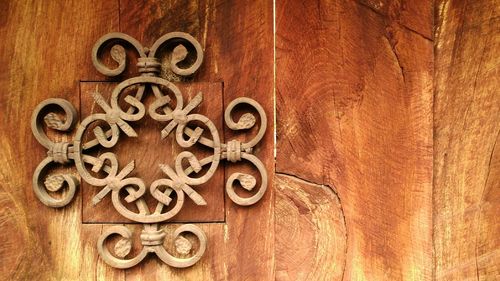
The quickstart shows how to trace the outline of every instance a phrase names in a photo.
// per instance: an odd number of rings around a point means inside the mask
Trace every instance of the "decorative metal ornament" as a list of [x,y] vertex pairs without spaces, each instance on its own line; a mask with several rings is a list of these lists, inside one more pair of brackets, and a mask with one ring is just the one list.
[[[47,156],[37,167],[33,176],[33,190],[40,201],[49,207],[58,208],[66,206],[74,197],[79,181],[73,174],[49,174],[50,165],[74,165],[80,177],[90,185],[101,189],[91,202],[97,204],[109,194],[114,208],[124,217],[144,225],[140,237],[143,248],[137,256],[129,259],[133,234],[124,226],[113,226],[104,231],[97,241],[98,253],[108,265],[118,268],[129,268],[141,262],[148,253],[155,253],[162,261],[170,266],[180,268],[192,266],[202,257],[206,249],[207,237],[199,227],[191,224],[182,225],[173,233],[176,252],[184,258],[169,254],[163,244],[167,233],[159,224],[168,221],[180,211],[187,197],[199,205],[207,204],[195,187],[205,183],[213,176],[222,159],[231,162],[246,160],[256,167],[261,177],[261,186],[251,197],[240,197],[233,188],[237,180],[245,190],[253,190],[258,182],[251,174],[235,173],[228,177],[225,188],[229,198],[236,204],[246,206],[256,203],[263,197],[267,187],[267,174],[264,165],[252,152],[265,134],[267,119],[263,108],[254,100],[244,97],[233,100],[225,110],[224,118],[227,126],[233,130],[250,129],[256,125],[258,119],[250,113],[243,114],[237,122],[233,120],[232,113],[237,105],[246,104],[254,108],[260,117],[260,126],[257,134],[252,140],[242,143],[236,139],[223,144],[213,122],[205,116],[191,112],[202,102],[203,96],[201,92],[185,104],[180,90],[170,81],[159,76],[162,71],[170,72],[170,80],[176,80],[180,77],[190,76],[198,70],[203,60],[203,51],[200,44],[191,35],[180,32],[172,32],[161,37],[149,48],[144,48],[137,40],[123,33],[110,33],[98,39],[92,51],[92,61],[97,70],[107,76],[117,76],[124,72],[127,62],[127,56],[123,43],[132,47],[138,55],[137,67],[140,75],[123,81],[114,88],[110,100],[106,101],[100,93],[94,91],[93,98],[105,113],[95,113],[82,119],[71,142],[53,142],[45,132],[44,127],[68,133],[76,126],[77,111],[71,103],[63,99],[53,98],[43,101],[35,108],[31,121],[32,131],[37,141],[48,150]],[[177,144],[184,149],[197,144],[210,148],[213,154],[200,160],[191,152],[185,150],[176,156],[174,168],[165,164],[158,167],[165,173],[165,178],[156,179],[148,189],[142,179],[128,176],[134,169],[134,160],[120,168],[117,156],[111,152],[106,152],[94,157],[86,152],[95,147],[111,148],[119,144],[119,138],[122,133],[129,137],[139,137],[130,123],[141,120],[147,114],[156,121],[168,122],[161,132],[161,139],[174,133]],[[111,58],[119,65],[115,68],[109,68],[99,58],[110,44],[114,45],[109,50]],[[156,99],[147,110],[142,101],[146,88],[150,88]],[[193,233],[199,242],[198,250],[194,254],[190,241],[183,237],[183,233]],[[157,201],[155,211],[151,213],[144,197],[148,191]],[[106,246],[106,240],[113,235],[122,236],[111,252]],[[160,62],[157,51],[163,48],[167,50],[169,63],[165,65]],[[92,129],[93,140],[83,142],[83,135]],[[55,106],[63,110],[65,119],[50,110]],[[123,204],[123,200],[136,205],[137,211],[131,210]],[[203,166],[208,166],[204,174],[194,177],[190,175],[201,173]],[[128,108],[122,109],[123,102],[118,102],[121,96]],[[206,129],[210,137],[202,135]],[[189,163],[188,168],[182,166],[185,162]],[[102,124],[106,124],[107,130],[103,129]],[[175,98],[174,104],[169,94]],[[98,173],[105,174],[101,178]]]

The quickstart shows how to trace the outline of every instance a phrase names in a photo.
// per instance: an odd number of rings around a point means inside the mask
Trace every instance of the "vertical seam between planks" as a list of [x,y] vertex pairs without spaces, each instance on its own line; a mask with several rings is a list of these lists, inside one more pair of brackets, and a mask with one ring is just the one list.
[[[276,170],[277,144],[277,120],[276,97],[276,0],[273,0],[272,6],[273,38],[273,101],[273,155],[274,173],[272,177],[274,178],[276,174]],[[272,257],[272,276],[275,281],[276,279],[276,227],[275,214],[276,197],[272,196],[273,219],[273,223],[274,247]],[[270,187],[274,189],[274,186]],[[274,179],[272,182],[274,183]]]
[[276,2],[277,1],[273,0],[273,127],[273,149],[274,163],[276,167],[277,145],[277,124],[276,101]]

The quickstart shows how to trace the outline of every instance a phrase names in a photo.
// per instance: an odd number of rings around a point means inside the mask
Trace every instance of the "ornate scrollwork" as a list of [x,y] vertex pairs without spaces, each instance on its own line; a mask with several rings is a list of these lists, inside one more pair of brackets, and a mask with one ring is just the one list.
[[[261,140],[266,130],[267,118],[262,106],[250,98],[237,98],[228,105],[224,115],[226,125],[233,130],[250,129],[256,125],[257,117],[250,113],[245,113],[235,122],[232,116],[235,107],[243,103],[251,107],[259,114],[260,124],[256,137],[247,142],[232,140],[223,144],[216,127],[210,119],[193,111],[203,100],[203,94],[199,93],[185,105],[182,94],[175,84],[159,76],[163,67],[178,76],[190,76],[198,70],[203,60],[203,51],[198,41],[188,34],[174,31],[161,37],[149,48],[143,47],[137,40],[123,33],[111,33],[99,38],[92,51],[92,60],[97,70],[108,77],[122,74],[127,66],[127,54],[124,47],[132,47],[138,56],[136,65],[140,75],[123,81],[115,87],[108,102],[99,92],[93,93],[94,102],[105,112],[91,114],[80,122],[71,141],[57,142],[50,140],[43,127],[66,133],[75,127],[77,110],[66,100],[54,98],[43,101],[35,108],[31,122],[34,137],[48,150],[47,156],[37,167],[33,176],[33,188],[36,195],[43,204],[52,207],[62,207],[68,204],[74,196],[79,182],[73,174],[49,174],[49,165],[73,165],[84,181],[100,190],[91,202],[96,205],[109,193],[114,208],[124,217],[143,224],[144,228],[140,236],[143,248],[137,256],[128,259],[132,245],[132,233],[124,226],[112,226],[101,235],[97,244],[99,254],[106,263],[117,268],[129,268],[141,262],[148,253],[155,253],[165,264],[180,268],[192,266],[201,258],[206,249],[207,237],[201,229],[191,224],[182,225],[174,233],[176,254],[190,257],[182,258],[169,254],[164,247],[165,230],[159,228],[159,224],[172,218],[180,211],[186,197],[198,205],[207,205],[206,201],[196,190],[196,186],[206,183],[214,174],[222,160],[227,160],[231,163],[245,160],[255,166],[260,174],[260,188],[249,197],[242,197],[235,192],[234,186],[237,180],[245,190],[252,191],[258,183],[253,175],[242,173],[233,173],[227,180],[225,189],[230,199],[236,204],[245,206],[254,204],[261,199],[267,189],[267,174],[263,163],[251,152]],[[166,177],[155,180],[148,189],[141,178],[129,177],[135,166],[134,160],[123,167],[119,167],[117,154],[106,152],[94,157],[87,152],[94,147],[111,148],[118,145],[121,133],[129,137],[139,137],[131,124],[142,119],[147,114],[154,120],[168,124],[161,130],[161,139],[173,134],[179,147],[188,148],[196,144],[208,147],[213,154],[200,160],[192,152],[184,151],[177,155],[173,167],[163,164],[159,167]],[[150,88],[156,99],[147,109],[142,101],[146,88]],[[197,251],[193,253],[191,242],[180,234],[188,232],[195,235],[199,245]],[[155,211],[151,213],[144,196],[148,191],[157,201]],[[107,248],[106,239],[117,235],[122,237],[112,252]],[[101,58],[106,50],[117,65],[115,68],[106,65]],[[163,47],[169,52],[166,64],[161,63],[158,54]],[[84,142],[84,135],[92,129],[93,139]],[[131,210],[122,202],[135,203],[137,210]],[[64,115],[51,112],[54,108],[62,109]],[[61,192],[66,184],[68,190],[57,196],[53,193]],[[121,100],[129,107],[123,110]],[[190,164],[184,168],[183,163]],[[176,99],[174,104],[171,95]]]
[[[145,224],[140,236],[142,248],[139,254],[132,258],[124,259],[130,252],[132,245],[132,234],[128,228],[124,226],[114,226],[107,229],[100,237],[97,244],[99,254],[106,263],[116,268],[129,268],[136,265],[142,261],[148,253],[155,253],[163,262],[172,267],[183,268],[194,265],[203,255],[206,249],[207,238],[204,232],[197,226],[190,224],[183,225],[176,229],[173,235],[175,239],[176,253],[183,255],[190,255],[190,257],[184,258],[179,258],[168,253],[163,244],[166,234],[163,229],[158,229],[158,224]],[[179,234],[188,232],[195,235],[200,245],[197,251],[193,254],[190,253],[192,247],[191,242]],[[118,235],[123,238],[114,246],[114,254],[110,252],[105,243],[106,240],[113,235]]]

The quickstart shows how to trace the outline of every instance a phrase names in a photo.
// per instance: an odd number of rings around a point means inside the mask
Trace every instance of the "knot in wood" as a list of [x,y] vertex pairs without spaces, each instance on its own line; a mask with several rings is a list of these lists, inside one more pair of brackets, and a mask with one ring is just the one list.
[[70,162],[68,154],[68,151],[69,143],[65,142],[57,142],[52,145],[47,153],[48,156],[52,157],[54,162],[62,164],[65,164]]
[[230,162],[234,162],[233,163],[241,160],[241,142],[236,140],[231,140],[233,141],[229,141],[227,145],[227,158]]
[[147,229],[143,229],[141,233],[140,237],[142,245],[147,246],[151,246],[162,245],[164,241],[166,234],[162,229],[158,230]]
[[161,64],[157,58],[151,57],[143,57],[139,58],[137,63],[138,71],[144,76],[157,76],[161,71]]

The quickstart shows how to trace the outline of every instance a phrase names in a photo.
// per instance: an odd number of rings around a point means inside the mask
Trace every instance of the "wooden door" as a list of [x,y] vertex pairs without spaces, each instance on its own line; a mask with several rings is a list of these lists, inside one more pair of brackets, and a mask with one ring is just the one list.
[[[99,1],[0,1],[0,91],[1,148],[0,191],[0,280],[495,280],[499,279],[499,155],[496,146],[499,131],[500,97],[498,93],[499,5],[497,0],[463,1],[341,1],[233,1],[211,0],[189,1]],[[223,188],[229,174],[249,168],[244,165],[225,165],[204,191],[209,208],[184,207],[186,211],[164,225],[168,234],[184,223],[193,223],[202,229],[208,238],[207,250],[201,260],[190,268],[175,269],[150,256],[131,269],[114,269],[100,259],[96,247],[98,236],[114,225],[124,225],[140,236],[140,226],[116,215],[105,200],[95,207],[90,203],[96,191],[82,183],[71,203],[62,209],[48,208],[38,200],[31,189],[33,172],[47,152],[32,135],[29,122],[35,106],[49,97],[65,98],[76,106],[82,117],[95,109],[90,93],[96,89],[107,94],[119,81],[135,75],[130,68],[119,78],[105,77],[94,68],[91,59],[92,46],[103,34],[119,31],[130,35],[147,47],[166,32],[179,31],[189,33],[200,42],[205,54],[202,66],[192,78],[177,84],[188,94],[211,93],[204,112],[211,114],[226,141],[242,136],[224,128],[221,111],[234,99],[243,96],[253,98],[263,106],[268,118],[266,134],[253,153],[263,161],[269,177],[267,193],[257,204],[245,208],[232,203]],[[144,155],[140,170],[147,177],[155,178],[148,164],[163,146],[147,138],[149,149],[130,151],[140,143],[125,144],[119,153],[127,160]],[[173,250],[173,241],[167,239],[165,244]],[[136,238],[133,247],[141,246]]]

